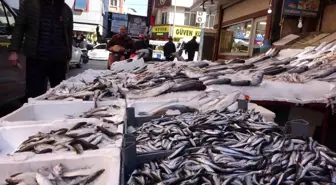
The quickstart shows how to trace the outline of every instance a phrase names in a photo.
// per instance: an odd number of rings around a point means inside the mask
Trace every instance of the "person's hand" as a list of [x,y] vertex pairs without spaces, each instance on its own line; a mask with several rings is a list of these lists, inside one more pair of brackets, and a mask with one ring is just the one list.
[[124,52],[125,50],[126,49],[120,46],[120,52]]
[[17,66],[19,61],[19,60],[18,56],[16,52],[11,52],[8,59],[11,65],[13,66]]

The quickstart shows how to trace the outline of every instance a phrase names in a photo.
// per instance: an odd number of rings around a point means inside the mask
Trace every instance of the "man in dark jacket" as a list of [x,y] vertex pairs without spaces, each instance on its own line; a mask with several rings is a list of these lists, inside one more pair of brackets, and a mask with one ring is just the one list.
[[63,0],[20,0],[20,6],[12,36],[10,48],[11,53],[9,57],[10,63],[14,66],[18,66],[18,52],[20,51],[23,40],[24,40],[24,49],[26,57],[26,98],[36,97],[46,92],[47,88],[47,79],[49,79],[51,87],[54,87],[64,80],[68,67],[68,63],[71,59],[72,53],[73,18],[72,10]]
[[[130,58],[130,55],[135,52],[135,45],[133,39],[127,35],[127,27],[123,25],[123,26],[120,27],[120,33],[116,35],[115,34],[109,42],[107,47],[109,51],[112,51],[112,47],[118,45],[116,46],[120,46],[120,52],[124,52],[126,49],[131,51],[129,53],[123,56],[121,60],[122,60]],[[109,69],[111,65],[114,61],[110,59],[108,60],[108,64],[107,68]],[[111,57],[111,55],[109,56]]]
[[196,40],[196,39],[195,35],[192,40],[190,40],[186,45],[186,49],[185,47],[187,54],[188,52],[188,61],[192,61],[194,60],[195,52],[199,50],[199,45]]
[[176,52],[176,47],[174,43],[173,42],[173,38],[171,37],[169,37],[169,41],[164,45],[164,55],[167,61],[174,61],[174,56],[171,55]]

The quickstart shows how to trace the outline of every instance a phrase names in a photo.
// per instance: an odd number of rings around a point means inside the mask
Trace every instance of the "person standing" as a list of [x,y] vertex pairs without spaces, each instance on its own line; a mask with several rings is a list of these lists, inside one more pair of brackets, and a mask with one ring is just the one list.
[[188,61],[192,61],[194,60],[195,52],[199,50],[199,45],[196,40],[196,36],[195,36],[186,44],[186,48],[185,48],[188,55]]
[[72,53],[73,18],[72,10],[63,0],[22,0],[20,4],[19,10],[12,36],[11,44],[9,48],[10,52],[9,61],[13,66],[19,66],[18,53],[20,50],[24,38],[24,47],[26,59],[26,98],[32,98],[44,94],[47,90],[47,83],[49,78],[50,87],[54,87],[64,80],[68,69],[68,64],[71,59]]
[[174,56],[172,54],[176,52],[176,47],[174,43],[173,44],[173,39],[170,35],[169,40],[164,46],[164,55],[167,61],[174,61]]

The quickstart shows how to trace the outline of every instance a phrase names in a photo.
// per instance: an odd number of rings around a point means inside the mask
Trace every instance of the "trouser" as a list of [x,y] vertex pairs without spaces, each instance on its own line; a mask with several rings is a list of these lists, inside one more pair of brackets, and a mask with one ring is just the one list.
[[34,98],[43,94],[47,91],[48,80],[49,78],[50,85],[52,88],[60,84],[66,77],[67,66],[67,62],[65,60],[63,61],[57,61],[43,60],[32,58],[27,57],[26,62],[26,98]]
[[172,56],[166,56],[166,61],[174,61],[174,57]]
[[193,61],[194,60],[195,52],[188,52],[188,61]]

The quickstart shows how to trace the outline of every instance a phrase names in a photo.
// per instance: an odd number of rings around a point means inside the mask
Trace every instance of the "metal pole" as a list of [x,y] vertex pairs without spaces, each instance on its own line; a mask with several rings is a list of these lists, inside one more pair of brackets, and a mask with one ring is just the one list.
[[172,33],[173,31],[172,36],[174,39],[175,31],[175,23],[176,9],[176,0],[174,0],[174,10],[173,23],[173,30]]

